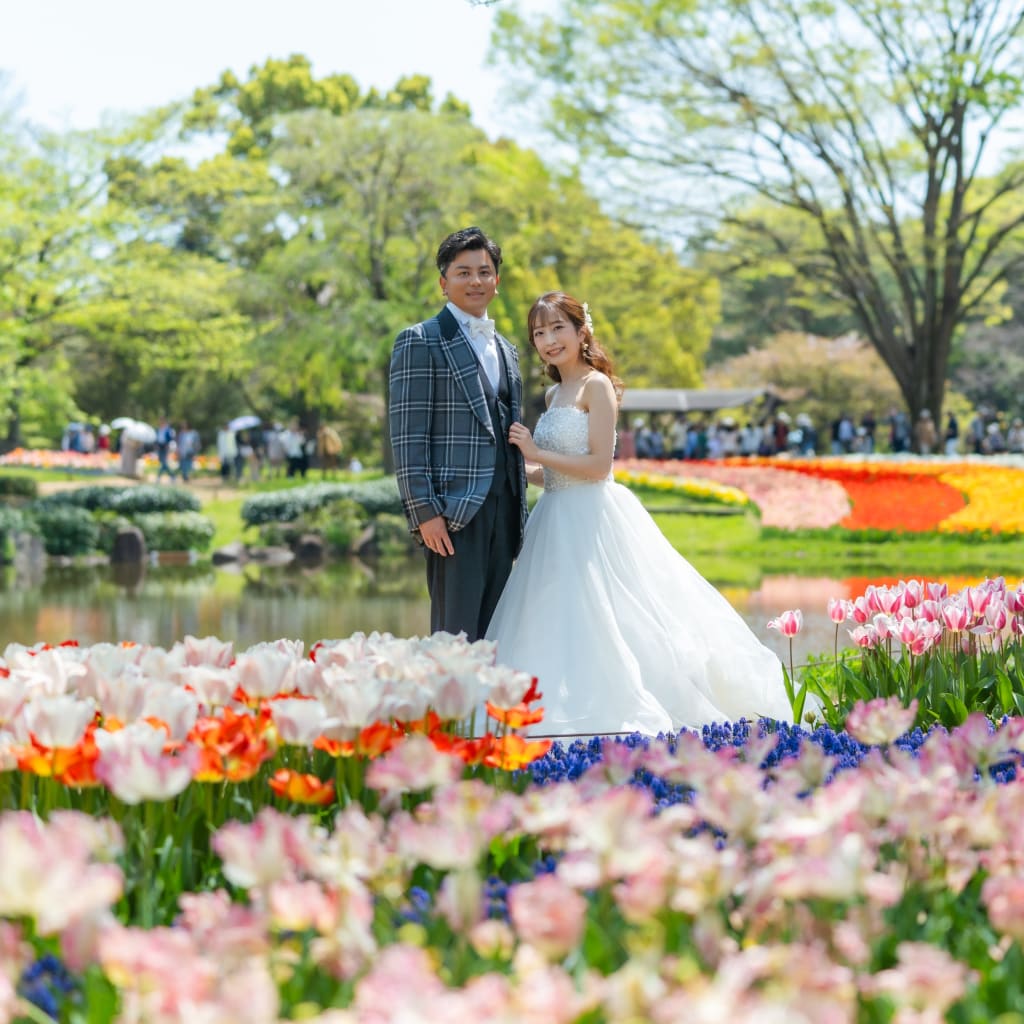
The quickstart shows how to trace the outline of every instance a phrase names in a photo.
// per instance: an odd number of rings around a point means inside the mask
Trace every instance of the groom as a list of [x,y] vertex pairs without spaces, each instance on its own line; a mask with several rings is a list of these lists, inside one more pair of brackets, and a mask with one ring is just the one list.
[[483,637],[522,541],[526,515],[526,477],[521,452],[507,442],[510,425],[521,420],[522,384],[515,347],[495,332],[494,322],[486,317],[488,305],[498,289],[501,248],[476,226],[453,232],[440,244],[436,260],[447,305],[435,316],[400,332],[394,344],[390,370],[389,423],[398,483],[408,524],[425,547],[432,631],[465,632],[470,641]]

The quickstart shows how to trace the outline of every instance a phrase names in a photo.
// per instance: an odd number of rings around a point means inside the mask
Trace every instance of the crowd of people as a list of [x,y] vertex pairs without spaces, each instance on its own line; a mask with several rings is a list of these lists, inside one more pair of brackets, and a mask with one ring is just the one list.
[[[220,474],[225,481],[242,482],[245,478],[256,482],[262,478],[305,478],[312,467],[317,467],[326,475],[333,474],[341,467],[342,441],[336,428],[329,424],[321,424],[316,433],[308,432],[294,417],[286,426],[278,422],[235,430],[229,422],[223,423],[217,431],[215,442]],[[362,469],[357,459],[352,459],[348,468],[354,470]]]
[[[226,482],[238,483],[276,477],[306,477],[312,467],[320,469],[324,476],[335,474],[342,466],[343,445],[338,429],[324,422],[314,433],[307,432],[296,417],[286,426],[278,422],[265,425],[256,421],[250,426],[239,428],[229,420],[222,423],[211,440],[221,478]],[[152,451],[157,461],[156,482],[180,480],[187,483],[193,478],[197,461],[208,449],[198,431],[184,420],[175,425],[165,416],[160,416],[156,430],[136,421],[117,429],[107,424],[69,423],[61,439],[62,450],[84,453],[111,451],[119,455],[121,475],[138,478],[140,458]],[[346,468],[355,472],[363,469],[360,461],[353,457]]]
[[719,418],[658,414],[634,417],[618,432],[617,458],[697,460],[741,456],[870,454],[878,451],[948,455],[973,454],[986,455],[1006,453],[1024,454],[1024,420],[1016,416],[1008,424],[1003,414],[982,409],[975,413],[966,430],[962,430],[957,415],[950,411],[941,430],[928,409],[922,411],[914,424],[904,410],[893,407],[880,422],[872,410],[865,412],[858,420],[843,410],[820,432],[806,411],[793,416],[781,409],[759,420],[747,419],[741,426],[731,414]]

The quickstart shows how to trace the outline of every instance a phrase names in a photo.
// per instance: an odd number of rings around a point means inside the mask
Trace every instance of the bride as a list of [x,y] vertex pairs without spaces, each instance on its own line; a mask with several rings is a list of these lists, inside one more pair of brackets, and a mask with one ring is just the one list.
[[611,479],[615,426],[622,385],[594,337],[588,308],[562,292],[541,295],[529,312],[529,335],[554,382],[533,435],[523,424],[513,424],[509,437],[527,459],[529,480],[546,488],[528,519],[524,543],[485,636],[497,644],[497,661],[538,677],[545,718],[534,732],[551,736],[640,731],[650,735],[742,717],[792,720],[779,659],[755,637],[731,605],[671,546],[633,493]]

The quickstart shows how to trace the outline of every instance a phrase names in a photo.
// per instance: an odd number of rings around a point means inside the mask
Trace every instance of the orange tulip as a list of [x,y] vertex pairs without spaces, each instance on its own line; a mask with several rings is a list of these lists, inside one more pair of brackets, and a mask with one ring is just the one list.
[[430,735],[430,740],[438,751],[458,758],[469,766],[477,765],[485,763],[485,759],[494,751],[496,738],[491,732],[477,739],[468,739],[439,731]]
[[99,754],[95,741],[95,724],[90,724],[81,740],[74,748],[50,748],[41,744],[32,736],[29,744],[14,749],[19,770],[43,777],[51,777],[65,785],[78,788],[100,784],[93,771]]
[[355,743],[355,752],[362,756],[369,758],[374,758],[382,755],[391,749],[401,739],[403,734],[401,730],[383,722],[376,722],[361,731]]
[[195,777],[197,781],[244,781],[254,776],[262,763],[274,754],[266,739],[271,734],[270,719],[262,714],[256,717],[237,714],[229,708],[223,708],[222,717],[209,717],[198,719],[188,738],[200,748],[200,765]]
[[539,723],[543,720],[544,708],[540,707],[533,709],[529,708],[524,702],[510,708],[499,708],[488,701],[485,706],[489,716],[511,728],[516,729]]
[[515,770],[523,767],[543,756],[548,752],[552,744],[551,740],[530,741],[516,734],[510,734],[495,740],[494,749],[485,757],[484,764],[489,766],[509,770]]
[[313,747],[316,749],[322,750],[332,757],[352,756],[354,753],[354,743],[351,741],[334,740],[321,736],[314,740]]
[[335,797],[334,784],[331,780],[323,781],[313,774],[304,774],[282,767],[269,781],[270,788],[280,797],[299,803],[318,806],[325,806],[333,802]]

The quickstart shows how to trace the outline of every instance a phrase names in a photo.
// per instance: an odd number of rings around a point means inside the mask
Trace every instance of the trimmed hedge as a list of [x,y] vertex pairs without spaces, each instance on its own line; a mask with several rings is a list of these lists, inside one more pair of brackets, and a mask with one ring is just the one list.
[[340,501],[350,500],[359,505],[368,516],[375,516],[382,513],[402,514],[402,506],[395,477],[387,477],[372,481],[345,483],[323,483],[254,495],[244,502],[241,511],[242,520],[249,526],[278,522],[291,522]]
[[181,551],[186,550],[205,551],[210,547],[215,531],[214,525],[208,517],[193,511],[163,512],[139,514],[133,517],[131,521],[142,531],[148,549],[156,551]]
[[100,532],[99,527],[89,510],[69,504],[52,504],[48,505],[37,503],[32,512],[32,517],[38,525],[47,554],[54,556],[70,556],[87,554],[97,550]]
[[12,475],[0,474],[0,499],[11,497],[34,498],[38,497],[38,483],[34,478],[23,475]]
[[92,511],[112,509],[114,498],[121,488],[98,485],[87,485],[43,496],[33,503],[32,511],[71,507]]
[[62,506],[71,506],[94,511],[113,511],[129,516],[159,512],[198,512],[201,507],[200,500],[187,490],[175,487],[143,484],[123,487],[113,487],[98,485],[89,485],[60,492],[40,498],[34,505],[47,507]]

